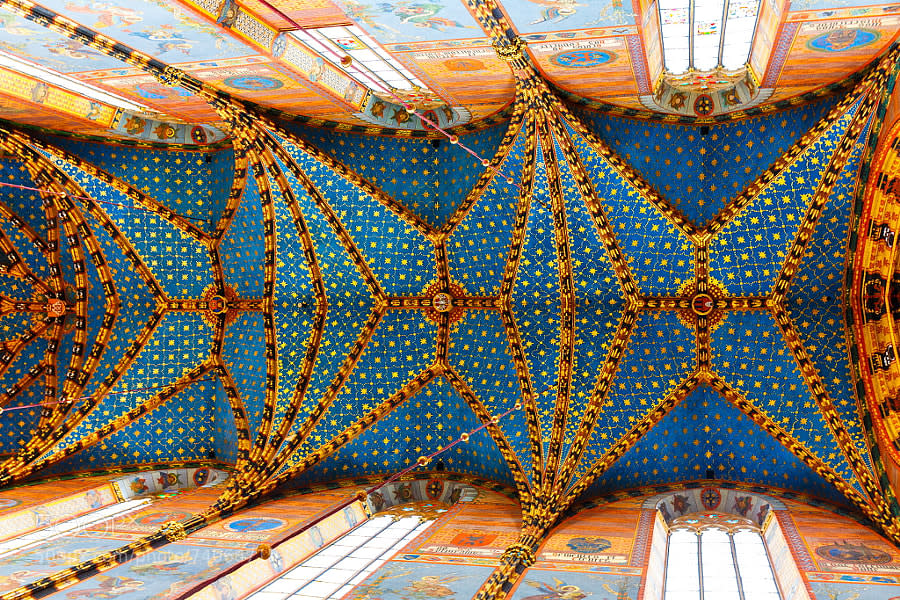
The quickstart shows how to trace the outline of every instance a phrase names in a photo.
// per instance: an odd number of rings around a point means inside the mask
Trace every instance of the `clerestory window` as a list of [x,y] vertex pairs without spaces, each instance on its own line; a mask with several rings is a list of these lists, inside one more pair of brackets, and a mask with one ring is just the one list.
[[782,600],[761,531],[752,521],[732,515],[716,513],[696,513],[675,519],[670,525],[666,556],[664,600]]
[[382,515],[374,517],[323,548],[258,591],[249,596],[246,600],[337,600],[343,597],[427,528],[431,522],[418,517],[399,517]]
[[660,20],[665,70],[671,75],[680,75],[690,72],[710,72],[719,69],[736,72],[747,64],[760,6],[760,0],[659,0],[658,7]]

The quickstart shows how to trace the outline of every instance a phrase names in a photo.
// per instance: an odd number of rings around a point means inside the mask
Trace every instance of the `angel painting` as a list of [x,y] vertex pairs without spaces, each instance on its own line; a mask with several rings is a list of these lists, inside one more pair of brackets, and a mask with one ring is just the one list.
[[66,597],[71,599],[92,598],[106,599],[115,598],[121,595],[143,588],[145,582],[127,577],[99,575],[97,575],[88,581],[97,583],[96,587],[69,590],[66,594]]
[[402,589],[411,597],[417,600],[426,600],[434,598],[446,598],[454,595],[455,591],[448,585],[460,579],[460,577],[452,576],[426,575],[415,581],[411,582]]
[[587,597],[588,594],[581,590],[579,586],[568,584],[554,577],[553,580],[553,585],[538,581],[528,580],[525,583],[533,587],[538,588],[539,593],[522,598],[521,600],[581,600]]

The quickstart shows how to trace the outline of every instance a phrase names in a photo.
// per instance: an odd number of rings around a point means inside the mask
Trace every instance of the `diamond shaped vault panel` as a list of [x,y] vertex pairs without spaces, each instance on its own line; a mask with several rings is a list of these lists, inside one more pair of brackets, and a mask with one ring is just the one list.
[[[457,439],[461,433],[473,430],[481,425],[466,403],[444,378],[438,377],[423,390],[400,406],[330,458],[300,477],[299,481],[311,481],[340,478],[363,474],[392,473],[413,465],[418,457],[429,454]],[[510,483],[509,471],[497,447],[485,430],[472,435],[468,442],[459,444],[432,461],[428,467],[433,469],[439,460],[447,470]]]
[[786,488],[801,489],[806,493],[842,504],[846,502],[837,491],[714,390],[702,386],[689,395],[604,474],[586,493],[586,498],[614,490],[680,481],[688,481],[706,477],[708,469],[713,469],[716,478]]
[[642,174],[652,186],[697,224],[702,224],[711,218],[776,160],[785,151],[833,107],[838,98],[832,97],[814,103],[736,122],[707,125],[708,133],[698,126],[655,123],[610,116],[588,110],[578,111],[580,115],[596,134],[632,166]]

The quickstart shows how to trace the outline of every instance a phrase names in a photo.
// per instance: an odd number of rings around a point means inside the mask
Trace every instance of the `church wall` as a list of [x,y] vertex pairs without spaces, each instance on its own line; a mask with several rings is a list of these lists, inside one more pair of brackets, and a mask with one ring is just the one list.
[[384,600],[399,600],[405,597],[419,597],[438,598],[452,596],[459,600],[471,598],[499,564],[499,559],[505,548],[516,541],[520,528],[520,508],[515,502],[495,492],[479,489],[478,495],[470,502],[460,502],[454,505],[419,536],[345,596],[346,600],[359,600],[377,598]]
[[642,499],[630,499],[580,512],[559,525],[538,549],[535,564],[526,571],[513,592],[512,598],[518,600],[548,594],[570,594],[568,598],[579,598],[579,591],[593,598],[628,598],[637,599],[648,560],[656,511],[642,509]]
[[[173,543],[49,596],[55,600],[70,600],[94,596],[136,600],[172,600],[206,580],[216,582],[193,596],[191,600],[237,600],[263,585],[366,517],[359,501],[316,528],[277,545],[315,517],[353,496],[357,488],[338,488],[280,499],[246,510]],[[664,573],[653,565],[664,562],[664,526],[656,511],[648,509],[644,498],[633,498],[583,510],[558,526],[537,550],[536,561],[523,575],[509,597],[519,600],[537,596],[579,598],[584,596],[636,600],[659,600]],[[520,525],[520,508],[515,502],[498,493],[478,488],[478,493],[438,513],[426,504],[407,506],[434,520],[432,525],[344,598],[348,600],[393,600],[425,594],[435,598],[451,594],[458,600],[470,599],[498,565],[503,551],[517,539]],[[900,595],[900,551],[884,538],[855,521],[822,508],[783,499],[784,510],[777,508],[762,526],[783,586],[790,583],[792,598],[803,598],[808,591],[814,600],[886,600]],[[105,526],[60,538],[0,562],[0,594],[158,530],[166,522],[199,512],[212,504],[221,492],[220,486],[179,492]],[[34,486],[8,492],[27,509],[65,493],[79,495],[104,483],[102,477]],[[223,570],[252,555],[261,544],[276,545],[269,560],[257,559],[236,576],[221,577]],[[786,577],[784,565],[789,557],[799,569]]]
[[26,486],[4,491],[0,496],[0,541],[19,536],[37,528],[46,526],[63,519],[67,519],[116,502],[116,498],[106,476],[65,480]]
[[[157,530],[166,521],[177,519],[204,508],[213,502],[219,491],[211,488],[201,488],[156,501],[140,511],[122,516],[114,521],[55,539],[44,543],[31,550],[23,551],[0,560],[0,593],[4,592],[117,548],[142,535]],[[106,588],[115,587],[107,574],[100,573],[80,585],[105,583]],[[123,579],[123,590],[129,585],[137,592],[138,585]],[[76,597],[67,595],[74,588],[70,588],[55,595],[65,598]],[[49,493],[54,484],[45,484]]]
[[[538,550],[535,564],[527,569],[511,593],[512,600],[559,597],[628,600],[660,600],[664,571],[652,565],[664,563],[665,539],[654,532],[657,512],[641,507],[645,499],[637,497],[582,511],[558,526]],[[888,600],[900,596],[900,552],[884,538],[855,521],[822,508],[784,500],[763,524],[763,531],[786,598],[821,600]],[[480,498],[473,504],[458,507],[434,523],[429,529],[344,598],[348,600],[397,600],[418,590],[436,597],[452,592],[458,600],[471,598],[499,561],[504,545],[516,539],[517,508],[512,505],[495,504]]]
[[789,519],[780,519],[796,562],[804,574],[817,600],[886,600],[900,595],[900,551],[880,535],[852,520],[823,509],[785,500],[788,510]]
[[[324,491],[277,500],[250,509],[198,531],[179,542],[168,545],[48,596],[57,600],[97,597],[118,598],[122,600],[159,600],[175,597],[193,585],[219,574],[222,570],[251,555],[261,543],[269,543],[289,533],[318,514],[346,499],[349,492],[345,489]],[[157,530],[167,522],[201,512],[213,504],[223,490],[219,486],[184,491],[173,496],[156,500],[147,507],[106,524],[47,542],[36,548],[0,560],[0,593],[7,591],[114,549]],[[32,496],[52,497],[55,482],[30,491]],[[351,527],[345,524],[324,537],[320,544],[340,535]],[[19,499],[18,490],[5,494]],[[103,482],[95,478],[90,481],[95,486]]]

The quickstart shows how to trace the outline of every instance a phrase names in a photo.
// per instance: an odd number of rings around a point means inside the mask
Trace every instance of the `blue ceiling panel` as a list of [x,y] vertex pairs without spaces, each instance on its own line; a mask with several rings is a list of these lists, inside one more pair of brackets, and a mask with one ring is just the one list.
[[219,250],[225,273],[226,282],[233,287],[240,296],[247,298],[261,298],[264,290],[263,262],[265,253],[262,210],[257,182],[252,174],[248,174],[239,205],[219,246]]
[[111,174],[120,180],[133,186],[180,215],[188,218],[199,228],[207,232],[213,231],[227,200],[233,180],[234,166],[234,153],[232,148],[199,151],[195,150],[138,147],[92,142],[69,137],[53,136],[43,136],[47,141],[57,147],[69,152]]
[[434,252],[432,243],[392,211],[342,177],[337,176],[320,162],[290,143],[285,146],[298,162],[336,213],[387,295],[416,295],[435,279]]
[[514,183],[521,178],[525,158],[525,146],[531,127],[527,125],[521,125],[516,138],[506,158],[478,201],[469,211],[465,218],[456,228],[447,243],[447,251],[452,277],[472,294],[489,295],[498,293],[506,262],[519,198],[519,187]]
[[311,143],[354,170],[435,228],[442,226],[471,190],[483,171],[480,161],[462,147],[467,147],[480,157],[489,159],[495,155],[508,126],[506,121],[459,136],[459,142],[453,145],[446,137],[429,139],[405,137],[375,136],[323,129],[295,126],[295,130]]
[[689,241],[659,210],[644,199],[634,186],[620,175],[584,138],[569,127],[568,134],[575,146],[591,179],[601,206],[609,220],[618,245],[627,258],[630,269],[639,290],[646,295],[675,295],[693,276],[693,248]]
[[715,390],[702,386],[690,394],[593,484],[583,496],[587,498],[620,489],[706,478],[709,468],[716,479],[798,490],[842,505],[847,501],[828,483],[782,446]]
[[723,208],[728,201],[742,191],[834,106],[838,98],[833,96],[809,104],[757,117],[706,126],[707,130],[695,125],[679,125],[615,117],[587,110],[578,113],[591,129],[629,164],[640,172],[649,184],[698,225],[702,225]]
[[[298,478],[299,482],[305,483],[374,474],[391,475],[409,467],[421,456],[429,455],[459,438],[460,434],[470,432],[482,425],[466,403],[446,379],[438,377],[419,393],[402,404],[332,456]],[[468,442],[458,444],[431,460],[425,469],[460,473],[511,484],[508,467],[494,442],[485,429],[471,435]]]
[[848,128],[857,107],[857,103],[823,133],[789,166],[759,193],[752,203],[734,217],[710,242],[710,276],[720,283],[731,295],[756,296],[765,295],[770,291],[785,259],[823,174],[821,166],[828,164],[840,140]]
[[[478,397],[491,415],[500,415],[513,408],[522,396],[514,362],[509,352],[509,343],[501,315],[494,311],[467,311],[461,321],[453,329],[449,351],[449,363]],[[525,411],[515,410],[499,421],[499,426],[526,474],[530,476],[533,467]]]
[[642,312],[603,404],[601,415],[593,429],[588,447],[579,463],[576,475],[580,476],[600,457],[650,412],[665,397],[695,369],[695,336],[693,328],[681,322],[675,311]]
[[712,334],[712,364],[715,371],[740,392],[777,425],[802,444],[849,483],[856,481],[854,475],[822,416],[816,408],[816,404],[793,356],[772,316],[766,312],[747,312],[735,311],[730,313]]

